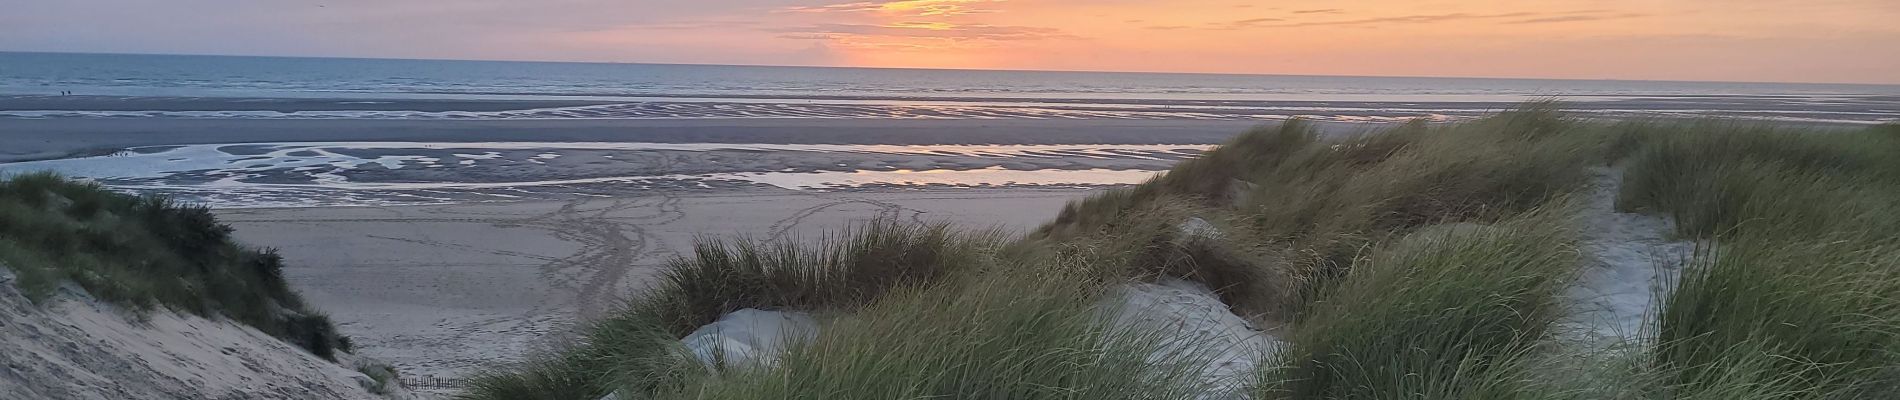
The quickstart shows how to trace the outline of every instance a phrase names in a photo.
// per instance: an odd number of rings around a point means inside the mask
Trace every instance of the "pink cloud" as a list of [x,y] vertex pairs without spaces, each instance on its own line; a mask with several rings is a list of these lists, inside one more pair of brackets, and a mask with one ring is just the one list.
[[781,12],[820,13],[876,13],[915,16],[948,16],[999,12],[999,10],[979,7],[980,3],[997,3],[1005,0],[899,0],[880,2],[870,1],[832,4],[815,6],[795,6],[778,9]]

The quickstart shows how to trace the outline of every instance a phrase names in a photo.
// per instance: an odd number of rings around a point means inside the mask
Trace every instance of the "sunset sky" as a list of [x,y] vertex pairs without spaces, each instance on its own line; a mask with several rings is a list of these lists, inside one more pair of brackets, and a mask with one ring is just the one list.
[[1443,76],[1900,83],[1900,0],[1538,0],[1502,1],[962,0],[849,1],[767,0],[628,1],[624,0],[0,0],[0,50],[739,64],[1407,76]]

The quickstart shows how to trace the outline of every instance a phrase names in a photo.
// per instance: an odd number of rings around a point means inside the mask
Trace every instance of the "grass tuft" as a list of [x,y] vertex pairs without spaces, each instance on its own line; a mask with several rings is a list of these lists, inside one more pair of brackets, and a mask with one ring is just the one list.
[[826,325],[822,334],[812,343],[793,346],[774,368],[741,370],[699,380],[661,398],[744,399],[777,398],[985,398],[1008,399],[1097,399],[1106,398],[1191,399],[1208,390],[1198,377],[1201,366],[1187,361],[1205,359],[1202,349],[1166,347],[1161,334],[1142,327],[1116,328],[1103,323],[1107,316],[1096,303],[1096,287],[1052,274],[1017,269],[976,279],[893,293],[859,312]]
[[1900,364],[1900,289],[1900,239],[1843,234],[1825,238],[1795,239],[1776,234],[1752,234],[1728,240],[1701,255],[1687,270],[1659,315],[1660,327],[1655,349],[1657,366],[1674,374],[1671,384],[1685,393],[1726,393],[1734,383],[1788,392],[1784,398],[1822,398],[1852,392],[1863,398],[1871,388],[1893,389],[1900,379],[1893,367]]
[[638,392],[650,393],[693,375],[678,370],[679,339],[726,313],[747,308],[777,310],[845,311],[868,305],[894,290],[931,284],[959,271],[985,269],[1001,246],[1001,235],[994,232],[960,232],[944,224],[907,224],[878,220],[808,244],[793,240],[771,241],[702,239],[695,245],[694,256],[670,263],[657,286],[623,312],[582,329],[582,338],[561,351],[512,371],[494,371],[478,376],[460,399],[595,399],[623,386]]
[[1712,237],[1752,227],[1812,235],[1838,230],[1863,230],[1894,231],[1900,227],[1892,216],[1900,178],[1900,162],[1891,156],[1900,149],[1900,136],[1883,134],[1875,130],[1848,132],[1791,131],[1772,126],[1706,122],[1688,125],[1666,125],[1652,128],[1650,142],[1631,157],[1618,205],[1622,210],[1666,213],[1674,218],[1681,234],[1693,237]]
[[1801,399],[1864,398],[1900,389],[1900,358],[1900,261],[1900,222],[1890,217],[1900,209],[1900,162],[1890,156],[1900,148],[1900,137],[1881,127],[1855,131],[1797,131],[1768,125],[1702,122],[1648,127],[1651,133],[1631,156],[1618,208],[1673,216],[1680,235],[1706,241],[1657,316],[1658,336],[1652,347],[1651,363],[1669,391],[1683,398],[1746,398]]
[[1260,398],[1394,398],[1439,399],[1515,398],[1527,390],[1520,377],[1531,353],[1561,312],[1556,296],[1573,277],[1578,257],[1562,211],[1544,211],[1497,226],[1450,224],[1420,230],[1384,247],[1355,268],[1287,338],[1292,346],[1279,356],[1283,368],[1268,371]]

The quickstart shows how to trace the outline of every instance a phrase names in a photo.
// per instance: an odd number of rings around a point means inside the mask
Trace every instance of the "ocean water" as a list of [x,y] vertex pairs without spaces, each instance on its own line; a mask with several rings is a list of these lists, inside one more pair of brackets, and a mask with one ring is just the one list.
[[[0,118],[117,117],[201,118],[703,118],[777,117],[782,118],[1290,118],[1374,117],[1388,119],[1469,117],[1527,100],[1556,99],[1571,102],[1579,112],[1615,115],[1724,116],[1831,122],[1889,122],[1900,118],[1900,86],[1878,85],[1261,75],[900,69],[258,57],[38,53],[0,53],[0,100]],[[422,109],[411,105],[421,100],[559,100],[592,102],[586,104],[532,105],[506,110]],[[117,106],[81,102],[49,103],[43,97],[63,92],[119,99],[171,98],[163,108],[136,101]],[[188,102],[204,98],[339,100],[320,105],[281,102],[262,110],[230,102]]]
[[[1002,71],[199,56],[22,53],[0,53],[0,146],[9,119],[244,119],[443,120],[676,119],[790,118],[799,119],[1019,119],[1280,120],[1292,118],[1339,122],[1455,121],[1476,118],[1529,100],[1560,99],[1571,113],[1587,118],[1722,117],[1837,124],[1900,122],[1900,86],[1808,84]],[[129,148],[109,155],[0,164],[0,175],[49,170],[133,192],[163,194],[220,207],[436,204],[476,201],[558,200],[666,191],[828,190],[1019,187],[1089,187],[1137,183],[1205,150],[1204,146],[1076,144],[1025,146],[766,145],[759,144],[495,142],[308,142],[194,144]]]

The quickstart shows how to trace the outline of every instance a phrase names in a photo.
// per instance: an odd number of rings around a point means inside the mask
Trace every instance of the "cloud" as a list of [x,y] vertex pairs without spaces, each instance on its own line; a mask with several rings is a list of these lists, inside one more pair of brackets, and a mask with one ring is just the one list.
[[1187,29],[1192,28],[1188,26],[1176,25],[1167,25],[1165,26],[1149,26],[1145,29],[1156,30],[1176,30]]
[[[762,24],[762,21],[742,20],[720,20],[716,21],[686,21],[631,24],[614,27],[616,29],[641,29],[664,30],[690,30],[714,28],[718,29],[737,28]],[[591,29],[581,31],[591,31]]]
[[1291,11],[1291,13],[1296,14],[1335,14],[1340,13],[1344,10],[1338,9],[1311,9],[1309,10],[1299,10]]
[[839,35],[819,33],[790,33],[786,34],[780,35],[777,38],[803,40],[832,40],[840,38]]
[[1282,28],[1291,27],[1328,26],[1369,25],[1392,24],[1413,24],[1465,20],[1474,20],[1535,17],[1543,14],[1532,12],[1511,12],[1513,13],[1485,14],[1453,13],[1449,14],[1434,14],[1399,16],[1348,20],[1308,22],[1274,25],[1261,25],[1268,27],[1277,27]]
[[[1331,21],[1318,21],[1271,25],[1252,24],[1246,26],[1273,27],[1278,28],[1324,26],[1379,25],[1390,24],[1418,24],[1454,21],[1516,19],[1504,23],[1513,24],[1527,24],[1606,20],[1643,17],[1649,15],[1637,13],[1614,13],[1608,10],[1592,9],[1549,13],[1529,12],[1516,12],[1485,14],[1460,13],[1411,15]],[[1314,14],[1327,14],[1338,13],[1336,9],[1294,11],[1295,13]]]
[[1006,0],[899,0],[895,1],[872,1],[841,3],[813,6],[795,6],[780,8],[777,12],[810,13],[874,13],[910,16],[949,16],[973,14],[994,13],[1001,10],[979,7],[980,3],[998,3]]
[[1227,30],[1241,29],[1259,26],[1266,23],[1286,21],[1280,18],[1253,18],[1249,19],[1215,23],[1209,23],[1208,29]]
[[832,39],[847,37],[890,37],[935,38],[957,40],[984,40],[1001,41],[1076,38],[1055,28],[974,24],[963,25],[940,22],[899,22],[885,25],[824,23],[795,27],[771,29],[773,31],[785,33],[781,38]]
[[1529,24],[1552,23],[1610,20],[1623,19],[1646,17],[1649,14],[1633,13],[1624,13],[1622,14],[1593,14],[1553,16],[1512,21],[1506,22],[1512,24]]

